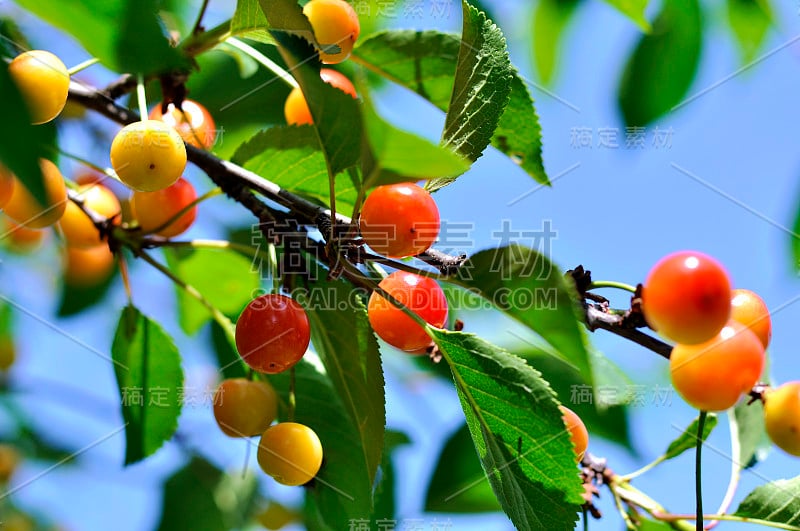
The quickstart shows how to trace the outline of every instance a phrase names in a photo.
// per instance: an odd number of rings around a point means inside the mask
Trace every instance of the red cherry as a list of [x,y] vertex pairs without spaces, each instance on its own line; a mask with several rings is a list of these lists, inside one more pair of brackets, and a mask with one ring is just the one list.
[[258,297],[250,302],[241,314],[236,324],[235,339],[238,352],[245,362],[256,371],[273,374],[282,372],[292,367],[304,356],[310,341],[310,330],[309,323],[305,310],[291,298],[277,294],[269,294]]

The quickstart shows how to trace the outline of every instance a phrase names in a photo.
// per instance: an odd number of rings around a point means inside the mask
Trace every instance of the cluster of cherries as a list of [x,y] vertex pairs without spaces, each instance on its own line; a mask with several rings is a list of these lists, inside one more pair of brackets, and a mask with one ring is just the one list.
[[[125,127],[114,138],[110,151],[111,163],[118,178],[132,190],[129,200],[131,216],[143,233],[168,238],[184,233],[195,221],[197,196],[193,186],[181,176],[186,164],[185,142],[207,149],[213,144],[216,133],[214,122],[207,110],[192,100],[183,100],[181,108],[169,103],[164,114],[160,105],[151,110],[150,118]],[[98,173],[80,174],[70,185],[75,191],[74,197],[83,207],[68,198],[67,184],[57,165],[46,159],[41,159],[40,163],[47,200],[45,204],[37,201],[21,180],[0,165],[0,206],[8,217],[6,234],[13,241],[27,247],[41,240],[42,230],[56,225],[65,243],[65,278],[71,285],[92,286],[108,277],[114,267],[114,256],[84,208],[113,224],[121,224],[123,208],[120,200],[110,187],[104,186],[105,177]],[[25,100],[34,124],[46,123],[56,118],[63,110],[67,100],[70,78],[68,70],[58,57],[48,51],[34,50],[20,54],[9,65],[9,73]]]
[[702,411],[722,411],[734,406],[742,396],[754,394],[762,399],[767,433],[773,442],[787,453],[800,456],[800,381],[786,383],[776,388],[753,389],[761,378],[765,364],[765,351],[771,339],[771,319],[767,306],[757,294],[747,289],[733,289],[727,272],[716,260],[700,252],[682,251],[667,256],[654,265],[647,277],[641,292],[642,308],[647,324],[665,338],[675,342],[670,358],[670,372],[673,385],[686,402]]

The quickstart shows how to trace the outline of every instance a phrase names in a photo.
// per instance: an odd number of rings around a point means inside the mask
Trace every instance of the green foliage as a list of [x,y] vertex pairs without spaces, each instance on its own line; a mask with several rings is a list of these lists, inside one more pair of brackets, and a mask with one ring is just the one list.
[[133,464],[156,452],[175,432],[182,404],[179,394],[183,381],[180,355],[172,340],[158,324],[142,314],[134,306],[127,306],[122,312],[114,339],[111,351],[122,407],[122,415],[125,422],[126,448],[125,465]]
[[759,462],[764,460],[771,449],[772,444],[766,432],[763,403],[758,400],[749,405],[747,400],[741,400],[729,413],[729,417],[732,436],[738,440],[739,455],[735,457],[736,461],[742,469],[750,468]]
[[7,62],[1,61],[0,66],[0,113],[3,117],[4,127],[0,128],[0,162],[16,175],[42,204],[47,204],[42,175],[38,160],[46,154],[45,146],[48,144],[54,130],[51,125],[31,125],[31,117],[19,91],[9,75]]
[[[538,372],[519,358],[470,334],[433,330],[431,335],[451,369],[470,433],[487,477],[503,509],[518,529],[537,529],[568,530],[573,528],[583,489],[574,462],[574,451],[562,419],[554,393]],[[483,477],[477,477],[476,482],[486,481]],[[454,492],[453,497],[462,493]]]
[[195,455],[186,465],[168,478],[164,485],[163,494],[163,510],[158,531],[171,531],[181,529],[190,529],[198,531],[223,531],[242,526],[252,511],[256,495],[257,482],[251,473],[243,477],[238,472],[234,475],[227,475],[205,459]]
[[[680,436],[670,443],[664,455],[666,459],[672,459],[689,450],[696,448],[698,439],[699,418],[697,418],[682,432]],[[703,428],[703,433],[700,440],[705,441],[716,426],[718,421],[717,416],[712,413],[708,413]]]
[[361,116],[358,103],[351,96],[323,81],[319,74],[320,64],[315,58],[317,52],[304,40],[286,33],[273,30],[272,34],[279,43],[282,56],[300,85],[308,103],[314,123],[313,127],[317,134],[328,166],[331,179],[344,170],[357,164],[360,155],[362,136]]
[[768,0],[727,0],[727,12],[729,25],[739,47],[742,63],[746,64],[751,62],[755,59],[758,52],[764,42],[773,23],[773,15]]
[[380,467],[380,479],[375,489],[373,515],[375,519],[393,519],[396,515],[396,493],[397,471],[392,459],[395,450],[400,447],[410,444],[411,441],[405,433],[393,430],[387,429],[385,435],[383,456]]
[[651,29],[650,25],[645,17],[645,11],[648,4],[648,0],[605,0],[607,3],[615,8],[634,22],[645,32],[649,32]]
[[786,480],[778,480],[755,488],[741,503],[734,514],[745,518],[762,520],[767,522],[784,523],[796,522],[800,516],[800,477]]
[[534,65],[544,84],[550,84],[556,72],[558,56],[565,30],[581,0],[541,0],[536,5],[533,12],[533,21],[531,34],[532,42]]
[[259,0],[238,0],[234,14],[230,22],[229,30],[231,34],[262,42],[268,44],[274,44],[274,40],[269,33],[269,25],[258,1]]
[[489,482],[483,480],[484,474],[481,464],[475,453],[475,449],[468,426],[464,424],[449,437],[438,458],[436,467],[428,486],[425,505],[425,511],[454,513],[499,512],[501,508]]
[[640,39],[627,65],[618,89],[619,107],[626,125],[644,127],[680,105],[687,94],[698,68],[703,38],[703,26],[701,8],[698,0],[665,0],[661,11],[653,23],[653,31]]
[[115,283],[117,271],[115,266],[111,273],[105,279],[98,279],[97,285],[89,286],[79,286],[69,283],[64,279],[61,280],[58,306],[58,317],[66,317],[78,314],[101,303],[104,300],[110,289]]
[[363,37],[358,40],[353,51],[352,59],[372,72],[391,80],[417,93],[443,111],[447,111],[453,90],[453,82],[460,45],[460,39],[458,35],[430,30],[419,31],[409,30],[387,30]]
[[311,328],[313,345],[324,366],[335,391],[350,419],[349,425],[356,435],[360,443],[362,466],[369,475],[369,483],[373,483],[383,455],[385,422],[384,380],[379,349],[367,317],[366,306],[350,283],[342,281],[326,281],[327,270],[312,264],[311,276],[316,280],[307,288],[297,288],[292,295],[306,310]]
[[371,167],[365,169],[364,173],[366,176],[365,187],[369,187],[400,182],[441,178],[454,178],[469,170],[469,163],[451,150],[435,145],[413,134],[397,129],[377,115],[373,107],[367,102],[364,106],[364,120],[370,152],[365,158],[369,161]]
[[483,297],[499,309],[522,323],[538,334],[555,350],[554,354],[576,368],[588,384],[593,385],[594,379],[589,356],[588,344],[575,291],[563,275],[549,259],[535,250],[515,244],[474,253],[459,270],[458,283]]
[[188,68],[188,61],[169,43],[157,14],[159,6],[156,0],[128,0],[113,2],[101,0],[21,0],[18,3],[56,27],[64,30],[75,37],[90,54],[114,71],[149,74],[157,73],[175,68]]
[[[295,192],[322,204],[328,204],[330,195],[328,173],[325,158],[318,139],[311,125],[301,126],[282,126],[270,128],[259,132],[239,147],[233,156],[233,161],[283,187],[290,188]],[[349,211],[355,204],[357,193],[357,187],[350,179],[340,178],[336,180],[336,193],[337,207]]]
[[[453,90],[448,108],[442,139],[443,143],[461,153],[471,161],[477,160],[491,141],[498,124],[510,98],[512,80],[514,72],[509,59],[505,39],[500,29],[480,11],[463,1],[463,27]],[[438,179],[431,182],[428,188],[432,191],[450,184],[454,179]]]
[[[165,255],[170,268],[181,280],[192,286],[215,307],[228,316],[237,316],[253,297],[260,285],[259,273],[264,273],[256,267],[257,262],[229,250],[179,248],[165,249]],[[196,333],[213,317],[208,309],[185,290],[176,286],[176,293],[178,304],[178,319],[182,329],[190,336]]]
[[[323,448],[323,465],[317,476],[306,488],[307,496],[313,498],[314,518],[320,522],[318,529],[340,530],[348,528],[351,519],[359,519],[372,514],[372,478],[374,473],[369,470],[364,459],[365,451],[362,444],[359,430],[354,426],[353,421],[328,377],[304,358],[295,367],[297,407],[294,420],[312,428],[319,437]],[[288,395],[290,374],[282,373],[269,378],[284,402],[288,402]]]
[[[591,435],[604,438],[633,451],[629,422],[627,417],[628,403],[632,398],[625,391],[633,387],[626,375],[615,365],[601,354],[592,357],[592,370],[595,377],[595,386],[591,386],[576,368],[563,360],[550,354],[545,350],[527,344],[518,348],[510,348],[512,353],[524,359],[542,375],[556,393],[560,402],[570,408],[582,419]],[[595,391],[605,389],[614,390],[614,394],[608,396]],[[616,399],[617,403],[612,403]]]

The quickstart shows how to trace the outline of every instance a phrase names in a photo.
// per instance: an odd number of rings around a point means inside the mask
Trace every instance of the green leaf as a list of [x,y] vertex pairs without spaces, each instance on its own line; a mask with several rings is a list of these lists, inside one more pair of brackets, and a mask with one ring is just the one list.
[[246,377],[246,373],[244,364],[236,349],[235,345],[229,340],[229,336],[217,322],[212,320],[209,324],[211,337],[211,342],[217,361],[217,365],[219,368],[223,379]]
[[257,484],[256,476],[250,473],[243,477],[241,473],[227,475],[202,457],[194,456],[190,462],[166,480],[163,490],[163,509],[158,531],[189,529],[196,531],[223,531],[234,528],[241,528],[250,517],[257,494]]
[[88,52],[111,70],[119,72],[148,73],[157,73],[176,68],[186,68],[189,62],[171,45],[164,32],[158,14],[158,4],[156,0],[128,0],[113,2],[102,0],[19,0],[19,4],[54,26],[75,37]]
[[0,69],[0,113],[3,117],[3,126],[0,130],[0,162],[16,175],[41,204],[47,204],[41,169],[38,162],[45,152],[45,147],[49,142],[53,128],[52,124],[35,126],[31,125],[31,117],[19,91],[9,75],[7,62],[1,60]]
[[[353,427],[352,421],[339,396],[334,390],[330,380],[313,364],[303,358],[295,367],[297,407],[295,413],[295,421],[311,427],[320,438],[324,452],[323,465],[315,479],[306,486],[307,496],[313,498],[312,504],[317,508],[315,517],[325,524],[327,529],[335,530],[348,529],[351,520],[364,518],[372,513],[372,482],[363,458],[364,452],[358,432]],[[286,372],[270,377],[270,381],[284,401],[288,400],[290,374]]]
[[360,299],[356,288],[346,281],[327,281],[328,271],[312,261],[310,275],[314,282],[309,287],[296,289],[292,296],[305,308],[310,322],[313,347],[323,363],[334,388],[350,418],[350,425],[359,441],[359,470],[366,470],[369,484],[373,485],[383,452],[386,415],[385,410],[384,381],[379,348],[368,319],[364,301]]
[[491,141],[493,146],[506,155],[515,163],[541,184],[551,185],[544,168],[542,156],[542,136],[538,118],[530,92],[516,71],[511,81],[511,92],[510,99],[500,119]]
[[[472,438],[489,481],[503,509],[518,529],[573,530],[583,490],[575,463],[575,454],[553,391],[535,370],[521,359],[470,334],[431,329],[430,333],[451,369]],[[455,492],[448,495],[453,499],[462,493]]]
[[457,60],[460,46],[460,39],[457,34],[443,33],[431,30],[422,31],[406,30],[393,30],[380,32],[359,39],[356,44],[351,59],[377,74],[393,81],[417,93],[443,111],[447,111],[452,93]]
[[258,0],[237,0],[235,11],[230,23],[230,31],[232,35],[244,37],[264,43],[269,44],[274,44],[274,40],[269,33],[269,25],[265,16],[259,4]]
[[738,403],[728,414],[731,432],[738,440],[739,455],[734,456],[742,469],[747,469],[764,460],[772,448],[772,443],[766,431],[763,404],[759,399],[748,405],[746,399]]
[[[448,111],[454,94],[454,83],[461,47],[459,35],[432,31],[393,30],[380,32],[360,40],[353,53],[352,59],[371,71],[395,82],[417,93],[443,111]],[[481,122],[480,130],[490,135],[492,145],[508,156],[539,182],[548,182],[541,163],[541,137],[533,102],[522,78],[510,65],[501,70],[513,77],[507,81],[511,85],[505,92],[510,93],[508,105],[501,109],[502,117],[495,121],[498,127],[487,130]],[[462,67],[466,68],[467,57],[462,59],[466,62]],[[489,49],[480,52],[490,53]]]
[[310,43],[317,43],[310,23],[303,13],[302,9],[295,0],[259,0],[262,11],[270,26],[277,32],[285,34],[297,36]]
[[[241,75],[240,66],[228,48],[224,51],[220,48],[202,54],[197,57],[198,70],[189,77],[187,85],[191,98],[203,104],[213,116],[218,132],[218,138],[213,148],[215,153],[221,156],[230,153],[238,143],[236,138],[245,127],[256,125],[261,129],[266,124],[286,123],[282,105],[264,105],[265,101],[277,102],[285,100],[290,90],[287,84],[276,79],[273,73],[264,68],[258,68],[255,74],[245,78]],[[272,60],[280,60],[276,47],[254,43],[254,47]]]
[[[206,249],[173,248],[164,250],[170,268],[176,276],[199,291],[211,304],[227,316],[236,316],[256,294],[260,286],[259,272],[252,260],[234,252],[226,250]],[[198,332],[212,317],[210,311],[183,289],[176,286],[178,305],[178,316],[181,327],[187,334],[192,335]]]
[[641,38],[627,64],[618,89],[618,102],[626,125],[644,127],[680,105],[687,93],[698,69],[703,37],[703,26],[700,6],[698,0],[665,0],[662,9],[653,24],[653,31]]
[[[686,451],[694,449],[697,445],[699,421],[699,416],[684,430],[681,435],[670,443],[664,455],[666,459],[672,459],[680,455]],[[717,424],[718,420],[716,415],[712,413],[708,413],[703,428],[702,441],[705,441]]]
[[[425,505],[425,511],[454,513],[496,512],[502,510],[488,481],[481,481],[476,484],[476,480],[485,476],[481,464],[475,453],[475,448],[467,425],[463,424],[446,442],[437,460],[437,465],[428,486]],[[458,496],[452,495],[460,492]]]
[[540,0],[533,11],[533,19],[531,35],[532,41],[534,65],[540,77],[545,84],[551,84],[556,70],[558,57],[564,31],[574,14],[580,0]]
[[610,5],[626,16],[640,27],[644,32],[648,32],[652,29],[645,17],[645,11],[648,4],[648,0],[604,0]]
[[540,335],[557,353],[565,361],[571,364],[591,386],[594,381],[589,355],[588,342],[583,325],[583,315],[573,286],[547,257],[533,249],[515,244],[506,246],[482,251],[470,257],[460,269],[456,282],[487,299],[498,309],[505,312]]
[[380,519],[392,519],[397,515],[395,495],[396,471],[392,458],[394,452],[398,447],[410,444],[412,442],[405,433],[393,430],[386,430],[383,455],[380,470],[381,472],[379,481],[376,486],[374,496],[374,502],[373,517]]
[[[618,376],[612,381],[611,375],[617,375],[622,371],[603,355],[598,353],[592,357],[592,367],[595,378],[595,386],[590,385],[574,367],[542,350],[529,345],[525,345],[518,348],[510,348],[512,353],[524,359],[539,371],[556,393],[560,402],[570,408],[582,419],[592,436],[602,437],[633,451],[629,424],[627,416],[628,404],[637,400],[637,386],[627,383],[627,378]],[[616,404],[608,404],[599,402],[618,397],[627,398]],[[606,391],[613,392],[612,398]]]
[[[312,125],[295,127],[280,126],[261,131],[240,146],[233,156],[232,161],[293,192],[324,204],[329,204],[329,181],[325,158]],[[358,191],[350,179],[340,178],[336,180],[336,197],[337,209],[349,212],[354,207]]]
[[798,529],[797,523],[800,519],[800,476],[791,479],[775,481],[755,488],[741,503],[733,515],[762,521],[786,524],[794,523],[793,529]]
[[112,346],[112,357],[122,405],[122,414],[126,424],[126,465],[137,462],[154,453],[174,434],[181,409],[179,390],[183,384],[183,375],[180,356],[174,342],[159,325],[142,314],[134,306],[128,306],[122,311]]
[[330,171],[331,178],[346,169],[357,164],[361,153],[362,130],[361,115],[358,101],[342,91],[323,81],[319,75],[320,63],[313,59],[315,52],[308,42],[289,34],[273,30],[272,34],[280,45],[279,49],[288,67],[297,80],[303,92],[313,119],[313,127],[317,134]]
[[95,285],[89,286],[78,286],[67,282],[66,279],[62,279],[59,290],[59,300],[57,314],[60,317],[66,317],[78,314],[101,303],[105,298],[117,278],[117,266],[103,279],[99,279]]
[[180,529],[189,529],[201,531],[224,531],[228,529],[225,525],[222,513],[216,505],[214,497],[214,488],[219,482],[223,475],[222,471],[204,459],[195,456],[187,465],[168,478],[164,485],[163,492],[163,510],[157,531],[164,531]]
[[[509,59],[505,38],[499,28],[480,11],[463,1],[463,28],[453,90],[448,109],[442,137],[443,144],[461,153],[471,161],[476,161],[490,143],[500,120],[509,102],[514,71]],[[436,190],[449,184],[455,179],[438,179],[430,182],[428,190]]]
[[673,529],[673,528],[669,523],[643,518],[637,529],[640,531],[669,531]]
[[768,32],[773,23],[773,14],[768,0],[727,0],[727,17],[729,26],[738,44],[742,63],[747,64],[753,61],[766,38]]
[[371,158],[376,166],[369,168],[369,177],[365,185],[369,187],[395,183],[438,178],[454,178],[469,170],[470,163],[449,149],[434,144],[418,136],[396,128],[378,116],[373,107],[368,102],[364,106],[364,121],[371,150]]

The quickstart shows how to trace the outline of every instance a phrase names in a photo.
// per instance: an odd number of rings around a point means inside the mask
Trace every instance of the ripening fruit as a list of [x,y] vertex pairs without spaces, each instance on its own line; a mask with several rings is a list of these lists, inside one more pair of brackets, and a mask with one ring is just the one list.
[[[293,125],[313,124],[313,119],[304,95],[300,87],[294,87],[285,101],[284,112],[288,124]],[[344,92],[350,95],[355,99],[357,96],[356,89],[350,80],[338,71],[326,68],[320,69],[320,76],[323,81]]]
[[303,8],[303,12],[309,20],[317,41],[322,49],[320,51],[320,59],[323,63],[334,64],[342,62],[348,58],[360,33],[360,25],[357,14],[351,5],[343,0],[310,0]]
[[277,416],[277,394],[269,383],[262,381],[252,381],[245,378],[231,378],[223,381],[216,390],[213,403],[214,417],[223,433],[231,437],[249,437],[262,434]]
[[21,456],[19,452],[15,447],[8,444],[0,444],[0,484],[6,483],[10,479],[21,460]]
[[403,258],[417,255],[429,249],[438,237],[440,222],[438,207],[428,191],[413,183],[402,183],[380,186],[374,189],[366,199],[361,210],[360,229],[363,239],[375,252],[393,258]]
[[[172,185],[164,189],[152,192],[133,192],[131,199],[131,206],[133,215],[138,221],[140,226],[145,233],[153,233],[166,238],[174,237],[186,231],[195,222],[197,210],[195,205],[178,218],[165,227],[165,223],[169,222],[182,210],[198,198],[191,183],[182,177]],[[162,230],[154,231],[162,227]]]
[[[432,326],[441,328],[447,320],[448,307],[444,292],[434,279],[397,270],[382,280],[378,285],[384,290]],[[370,296],[368,307],[368,318],[373,329],[378,336],[390,345],[407,352],[420,351],[431,343],[431,339],[423,328],[401,310],[375,291]]]
[[31,229],[17,224],[6,216],[3,216],[0,225],[0,238],[3,242],[8,244],[8,249],[13,252],[20,253],[26,253],[34,250],[41,244],[47,234],[47,230],[35,229]]
[[731,319],[732,319],[750,328],[756,335],[766,350],[771,340],[771,319],[769,311],[762,298],[753,292],[745,289],[736,289],[732,291],[731,308]]
[[783,384],[777,388],[768,390],[764,396],[764,411],[766,431],[774,444],[791,455],[800,456],[800,381],[794,381]]
[[236,324],[235,339],[238,352],[245,362],[256,371],[273,374],[282,372],[294,366],[304,355],[310,342],[310,331],[308,318],[304,309],[291,298],[278,294],[267,294],[252,300],[242,312]]
[[671,340],[685,345],[702,343],[716,336],[729,319],[731,312],[731,285],[727,272],[716,260],[705,254],[693,251],[683,251],[671,254],[663,258],[651,269],[643,286],[642,295],[642,308],[648,324],[661,335]]
[[216,125],[208,110],[202,105],[194,100],[184,99],[180,110],[173,102],[168,105],[166,114],[162,114],[162,107],[161,102],[149,112],[149,119],[159,120],[175,128],[185,142],[201,149],[208,149],[213,145],[216,137]]
[[558,407],[562,413],[564,423],[570,433],[570,437],[575,449],[577,461],[581,461],[588,446],[589,435],[585,425],[578,415],[570,409],[562,405]]
[[315,477],[321,467],[323,456],[323,451],[321,443],[315,432],[310,428],[302,424],[291,422],[283,422],[270,427],[262,435],[257,454],[257,459],[262,470],[283,485],[294,486],[303,485]]
[[31,115],[32,123],[41,124],[51,121],[61,113],[67,101],[70,80],[70,76],[64,63],[56,56],[48,51],[40,50],[32,50],[19,55],[12,60],[8,67],[8,72],[25,100]]
[[715,337],[704,343],[693,345],[678,344],[673,348],[670,358],[670,370],[673,386],[687,403],[700,410],[707,411],[722,411],[734,406],[743,393],[748,393],[758,381],[762,373],[765,359],[764,348],[757,336],[749,329],[735,321],[730,321]]
[[96,286],[104,282],[114,271],[114,256],[107,245],[103,244],[98,246],[85,248],[66,246],[65,253],[64,277],[68,285],[79,287],[89,287]]
[[12,196],[16,180],[14,174],[0,163],[0,209],[4,208]]
[[[72,201],[68,201],[64,214],[59,222],[60,227],[66,241],[67,245],[79,247],[91,247],[100,245],[103,241],[100,237],[100,232],[89,217],[85,214],[81,208]],[[83,200],[86,207],[106,219],[112,219],[120,215],[121,209],[120,202],[112,191],[100,184],[91,184],[89,185],[81,185],[78,190],[78,196]]]
[[174,128],[160,120],[143,120],[125,126],[113,139],[110,151],[111,164],[120,179],[133,190],[142,191],[153,191],[160,190],[175,183],[181,176],[185,168],[187,160],[186,150],[183,140]]
[[62,216],[65,210],[67,201],[67,192],[63,176],[56,165],[47,159],[40,159],[40,166],[42,173],[45,190],[48,200],[48,205],[42,206],[19,179],[15,179],[13,192],[4,209],[6,215],[19,224],[32,229],[39,229],[55,224]]

